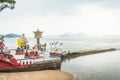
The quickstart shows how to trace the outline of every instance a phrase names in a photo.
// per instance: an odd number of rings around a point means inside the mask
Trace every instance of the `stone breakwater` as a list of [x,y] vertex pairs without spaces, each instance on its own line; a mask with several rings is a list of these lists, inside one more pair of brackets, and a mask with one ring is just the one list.
[[73,58],[80,56],[86,55],[99,53],[111,51],[115,51],[117,49],[113,48],[103,48],[99,49],[95,49],[89,50],[84,50],[73,52],[63,53],[62,56],[62,60]]

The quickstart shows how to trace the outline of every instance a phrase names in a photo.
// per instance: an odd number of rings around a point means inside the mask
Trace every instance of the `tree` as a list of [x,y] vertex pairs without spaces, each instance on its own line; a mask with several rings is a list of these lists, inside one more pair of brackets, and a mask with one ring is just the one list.
[[14,9],[16,1],[14,0],[0,0],[0,11],[1,11],[6,8]]

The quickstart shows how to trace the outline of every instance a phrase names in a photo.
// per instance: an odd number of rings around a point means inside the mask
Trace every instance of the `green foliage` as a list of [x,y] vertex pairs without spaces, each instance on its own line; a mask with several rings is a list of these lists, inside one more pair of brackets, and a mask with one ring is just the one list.
[[17,2],[14,0],[0,0],[0,11],[1,11],[6,8],[14,9],[14,4]]
[[15,0],[0,0],[0,3],[6,2],[7,3],[15,3]]

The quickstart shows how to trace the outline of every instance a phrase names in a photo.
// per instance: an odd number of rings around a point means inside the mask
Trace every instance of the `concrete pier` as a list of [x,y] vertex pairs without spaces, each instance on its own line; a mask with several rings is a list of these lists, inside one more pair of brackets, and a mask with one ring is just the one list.
[[74,52],[64,53],[60,56],[62,56],[62,60],[67,59],[73,58],[86,55],[100,53],[110,51],[115,51],[117,49],[113,48],[100,48],[102,49],[98,49],[84,50]]

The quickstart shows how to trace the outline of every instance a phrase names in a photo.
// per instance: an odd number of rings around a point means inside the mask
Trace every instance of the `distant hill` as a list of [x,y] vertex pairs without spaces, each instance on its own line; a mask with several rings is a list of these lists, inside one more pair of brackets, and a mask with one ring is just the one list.
[[65,34],[57,35],[48,35],[45,37],[52,38],[84,38],[88,37],[88,35],[84,33],[63,33]]
[[84,33],[65,33],[60,35],[57,37],[68,38],[83,38],[88,37],[88,35]]
[[4,36],[8,38],[13,38],[20,37],[20,35],[14,33],[10,33],[5,35]]

